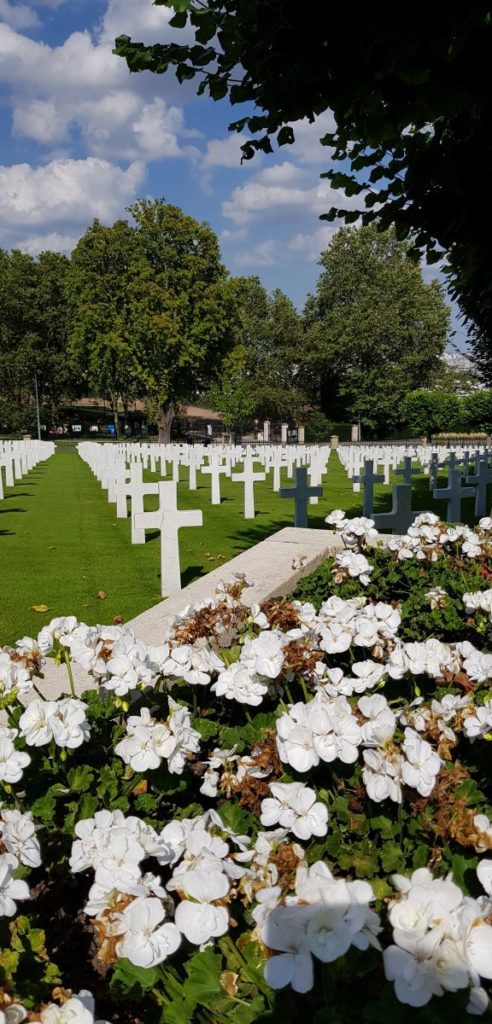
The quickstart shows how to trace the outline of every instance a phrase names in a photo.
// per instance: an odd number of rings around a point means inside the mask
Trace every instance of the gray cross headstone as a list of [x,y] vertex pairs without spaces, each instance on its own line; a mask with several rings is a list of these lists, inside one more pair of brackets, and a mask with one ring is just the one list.
[[392,508],[390,512],[386,513],[375,513],[372,517],[378,530],[388,529],[395,534],[405,534],[418,515],[423,514],[419,511],[412,511],[412,488],[410,484],[397,484],[393,486],[392,495]]
[[412,469],[412,458],[409,456],[405,456],[403,460],[403,469],[395,469],[395,475],[401,476],[404,484],[408,484],[411,485],[412,481],[412,477],[419,475],[420,471],[419,469]]
[[476,517],[481,518],[487,514],[487,488],[488,484],[492,483],[492,468],[488,465],[486,456],[479,463],[477,469],[476,474],[467,476],[466,480],[467,484],[476,485],[475,500],[475,513]]
[[374,505],[374,496],[373,492],[375,483],[385,483],[385,476],[382,474],[374,474],[374,467],[373,460],[368,459],[364,461],[364,473],[353,476],[351,481],[364,484],[363,506],[363,515],[367,517],[371,517]]
[[462,467],[462,471],[463,477],[467,477],[469,470],[470,457],[470,453],[468,450],[463,453]]
[[295,527],[306,528],[308,525],[308,499],[312,496],[323,497],[323,488],[319,486],[315,487],[309,487],[307,479],[307,468],[297,466],[295,472],[295,486],[290,488],[281,488],[279,493],[281,498],[293,498],[295,502],[295,516],[294,523]]
[[434,499],[443,499],[447,500],[447,522],[460,522],[461,516],[461,503],[463,498],[475,496],[475,487],[462,487],[462,477],[460,469],[450,469],[448,476],[448,480],[447,487],[434,489],[433,494]]

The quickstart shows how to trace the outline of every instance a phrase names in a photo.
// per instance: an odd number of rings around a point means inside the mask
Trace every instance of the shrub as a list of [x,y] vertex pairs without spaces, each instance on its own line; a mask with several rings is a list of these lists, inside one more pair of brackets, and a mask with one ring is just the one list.
[[462,399],[451,393],[421,389],[411,392],[406,396],[403,406],[403,417],[412,436],[435,434],[441,431],[449,431],[454,432],[463,430],[466,426],[465,412]]
[[[415,1022],[462,1024],[464,1011],[486,1012],[488,997],[480,981],[492,978],[492,813],[488,740],[492,735],[492,655],[486,650],[491,627],[492,519],[483,519],[476,530],[446,526],[429,513],[420,517],[408,538],[390,540],[386,551],[373,550],[374,531],[369,520],[346,521],[336,512],[347,547],[299,587],[300,600],[272,600],[248,610],[240,600],[243,581],[233,580],[210,600],[179,615],[159,647],[146,647],[125,626],[87,627],[71,617],[53,620],[34,641],[26,637],[0,654],[1,703],[8,719],[0,736],[0,926],[2,931],[0,1009],[7,1024],[28,1019],[46,1024],[92,1024],[94,1012],[87,989],[96,997],[97,1017],[130,1024],[293,1024],[301,1017],[319,1024],[382,1024],[393,1014],[404,1024]],[[43,699],[42,659],[50,654],[67,666],[67,694],[54,701]],[[71,665],[86,673],[89,688],[80,699],[75,696]]]

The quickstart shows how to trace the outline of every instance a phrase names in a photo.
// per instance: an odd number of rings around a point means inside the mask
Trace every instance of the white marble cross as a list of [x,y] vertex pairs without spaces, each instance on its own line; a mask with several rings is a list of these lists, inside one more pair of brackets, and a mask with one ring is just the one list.
[[201,473],[205,475],[210,475],[211,479],[211,505],[220,505],[221,503],[220,478],[221,474],[230,475],[230,470],[228,465],[221,464],[216,458],[212,458],[208,466],[206,466],[201,469]]
[[240,473],[235,473],[231,475],[231,480],[235,482],[244,482],[244,519],[255,519],[254,482],[260,482],[266,479],[265,473],[255,473],[253,459],[251,456],[245,456],[243,464],[243,471]]
[[135,516],[144,513],[144,495],[149,494],[158,494],[158,482],[144,483],[142,476],[143,471],[141,463],[132,463],[130,470],[130,481],[117,484],[115,489],[117,500],[117,517],[126,517],[127,513],[126,498],[131,497],[131,544],[145,544],[145,531],[135,525]]
[[201,510],[177,510],[177,486],[175,481],[162,481],[158,484],[159,502],[159,509],[154,512],[145,512],[137,513],[133,518],[137,529],[144,531],[148,529],[156,529],[160,531],[161,563],[161,596],[167,596],[181,590],[181,584],[178,531],[183,526],[203,526],[203,516]]

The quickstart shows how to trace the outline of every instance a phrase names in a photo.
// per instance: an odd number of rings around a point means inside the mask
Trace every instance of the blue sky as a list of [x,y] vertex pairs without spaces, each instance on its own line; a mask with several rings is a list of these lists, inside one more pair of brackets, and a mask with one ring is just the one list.
[[[312,125],[301,123],[296,126],[296,144],[240,165],[240,137],[227,132],[227,124],[241,116],[241,110],[206,98],[196,99],[194,83],[178,84],[174,76],[130,75],[124,61],[111,54],[114,36],[124,33],[142,41],[155,42],[184,37],[168,27],[170,11],[144,0],[0,0],[0,246],[17,246],[35,254],[46,248],[68,251],[96,215],[107,224],[123,214],[126,206],[141,195],[163,197],[200,220],[207,220],[219,236],[224,260],[233,274],[258,274],[267,289],[282,288],[301,309],[307,294],[313,290],[319,271],[319,252],[327,246],[335,228],[318,219],[331,205],[345,206],[351,203],[318,176],[328,166],[329,152],[319,144],[319,137],[333,127],[329,113]],[[456,340],[461,344],[464,335],[461,330]]]

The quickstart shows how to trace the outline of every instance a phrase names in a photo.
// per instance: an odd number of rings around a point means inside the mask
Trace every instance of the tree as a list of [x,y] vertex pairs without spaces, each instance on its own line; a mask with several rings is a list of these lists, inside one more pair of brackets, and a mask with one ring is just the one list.
[[130,399],[137,392],[132,333],[133,312],[129,292],[138,259],[136,232],[126,221],[120,220],[110,227],[95,220],[79,241],[73,251],[68,279],[68,290],[72,307],[70,347],[74,361],[92,394],[110,401],[116,437],[119,423],[118,410],[119,401],[126,407]]
[[177,208],[161,201],[140,200],[129,209],[135,223],[119,220],[109,228],[95,221],[76,246],[72,256],[69,290],[72,304],[71,349],[93,393],[104,396],[111,402],[116,432],[118,428],[118,405],[139,397],[147,403],[149,413],[159,423],[159,441],[169,442],[172,423],[180,403],[200,393],[215,371],[229,340],[230,304],[225,286],[226,272],[221,262],[217,238],[207,224],[200,224]]
[[455,0],[443,5],[371,5],[355,13],[348,5],[320,5],[311,13],[292,0],[207,0],[169,0],[165,5],[175,9],[172,27],[186,29],[183,45],[174,43],[148,46],[121,35],[116,41],[115,53],[125,58],[131,71],[149,70],[161,74],[173,67],[180,82],[199,76],[198,93],[251,106],[251,111],[230,126],[231,130],[249,130],[251,136],[242,149],[248,159],[258,150],[271,152],[273,136],[281,146],[294,141],[293,124],[306,117],[312,122],[321,112],[332,110],[337,127],[321,140],[333,151],[333,165],[326,175],[349,201],[327,210],[328,220],[340,215],[347,222],[376,220],[383,230],[394,224],[400,238],[411,237],[415,249],[433,261],[446,252],[452,287],[469,321],[475,324],[478,355],[492,349],[492,258],[485,224],[490,220],[490,200],[485,178],[491,163],[492,63],[492,21],[490,4],[482,0],[467,5]]
[[172,423],[180,403],[200,394],[215,374],[223,356],[232,343],[232,308],[226,284],[226,271],[221,261],[217,237],[206,223],[199,223],[176,207],[161,201],[140,200],[129,209],[137,226],[138,258],[129,288],[129,299],[131,310],[132,351],[134,372],[140,388],[144,389],[150,409],[154,411],[159,427],[159,441],[169,442]]
[[323,269],[315,293],[306,304],[305,316],[307,337],[304,374],[318,384],[318,395],[322,409],[330,419],[341,419],[343,415],[362,422],[371,432],[384,436],[397,429],[402,423],[401,405],[406,393],[421,385],[435,369],[446,343],[449,315],[440,286],[436,281],[426,284],[419,269],[409,257],[407,244],[397,241],[394,230],[382,234],[372,225],[365,228],[343,228],[334,237],[329,248],[322,254],[320,262]]
[[215,408],[220,411],[229,430],[235,425],[241,430],[248,418],[280,420],[298,419],[307,400],[299,383],[299,358],[303,336],[302,322],[292,301],[279,288],[269,296],[256,276],[231,279],[227,284],[234,312],[234,348],[224,362],[220,376],[211,390],[209,397]]
[[414,438],[423,435],[429,437],[434,434],[459,432],[466,430],[466,416],[463,401],[456,394],[437,390],[418,389],[406,394],[403,405],[403,416],[410,433]]
[[73,394],[75,382],[69,363],[67,349],[67,314],[66,279],[68,260],[62,254],[45,252],[36,261],[31,255],[15,250],[9,252],[0,249],[0,423],[2,428],[15,432],[25,429],[35,430],[34,392],[36,379],[43,423],[51,424],[55,419],[62,396]]
[[488,434],[492,434],[492,389],[478,391],[468,395],[463,400],[463,405],[468,429],[481,432],[484,431]]

